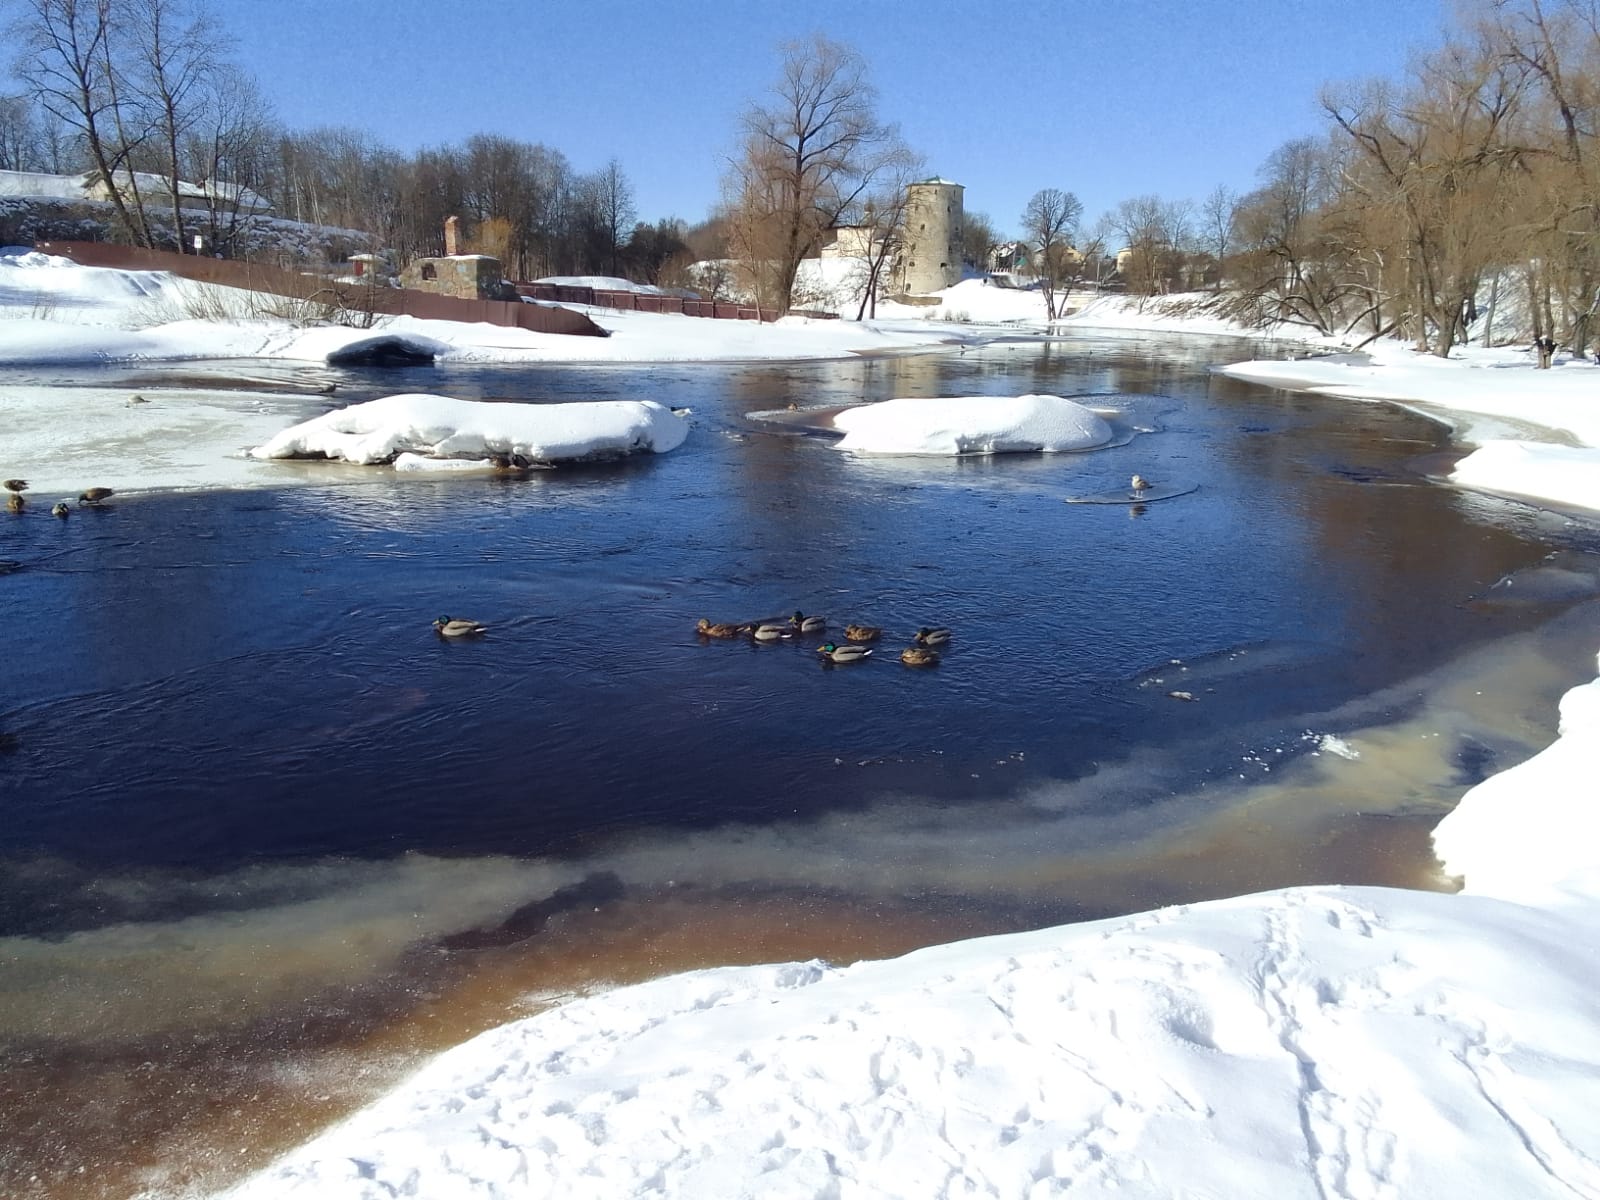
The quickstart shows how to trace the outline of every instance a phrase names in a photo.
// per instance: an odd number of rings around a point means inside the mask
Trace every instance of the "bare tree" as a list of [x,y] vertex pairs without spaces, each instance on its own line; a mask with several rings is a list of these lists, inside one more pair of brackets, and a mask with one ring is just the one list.
[[1260,302],[1263,318],[1306,325],[1324,334],[1334,333],[1343,321],[1341,303],[1350,290],[1327,237],[1338,175],[1329,145],[1318,139],[1300,137],[1275,148],[1258,172],[1264,186],[1237,202],[1234,229],[1243,248],[1239,277],[1240,288]]
[[1417,63],[1413,85],[1404,95],[1380,88],[1354,94],[1331,91],[1323,95],[1324,109],[1358,152],[1351,179],[1373,213],[1391,213],[1400,239],[1405,293],[1418,320],[1414,331],[1420,347],[1446,358],[1463,329],[1462,309],[1470,304],[1486,271],[1504,252],[1503,231],[1511,199],[1518,193],[1524,172],[1524,150],[1513,139],[1529,80],[1528,65],[1508,59],[1482,38],[1452,42]]
[[637,216],[632,186],[617,159],[613,158],[594,177],[599,227],[604,236],[612,276],[619,274],[619,256],[625,233],[633,224]]
[[1115,269],[1115,256],[1107,253],[1107,243],[1113,233],[1108,216],[1102,215],[1092,228],[1080,234],[1079,251],[1082,257],[1081,277],[1098,289],[1105,283]]
[[175,236],[180,253],[188,248],[182,200],[183,176],[180,148],[190,131],[203,121],[213,93],[210,83],[219,66],[218,53],[227,43],[207,11],[190,6],[187,0],[129,0],[129,31],[137,66],[132,85],[154,128],[154,137],[159,139],[161,173],[169,190]]
[[196,123],[186,135],[182,157],[183,172],[203,184],[205,205],[203,237],[216,253],[236,257],[245,249],[246,236],[262,214],[271,184],[273,163],[273,134],[270,111],[253,78],[227,65],[218,65],[207,81],[211,96],[204,122]]
[[965,212],[963,219],[962,242],[962,258],[965,265],[981,272],[988,271],[990,251],[1001,240],[990,217],[983,212]]
[[751,106],[741,119],[742,145],[724,181],[735,251],[748,274],[759,305],[787,313],[801,261],[818,249],[823,235],[863,199],[868,186],[900,150],[898,133],[876,117],[876,92],[869,82],[866,61],[853,49],[819,35],[809,40],[784,44],[780,77],[769,104]]
[[12,68],[44,110],[73,130],[82,140],[95,172],[105,185],[122,231],[137,245],[150,246],[150,236],[136,212],[129,209],[117,182],[135,142],[121,110],[118,74],[113,63],[112,46],[120,11],[114,0],[21,0],[20,12],[10,32],[19,49]]
[[[1542,138],[1534,135],[1520,218],[1527,239],[1525,271],[1534,293],[1535,335],[1543,335],[1554,327],[1550,293],[1555,292],[1567,313],[1568,341],[1575,354],[1584,355],[1594,334],[1596,311],[1600,304],[1600,146],[1600,91],[1594,84],[1600,72],[1600,6],[1593,0],[1526,0],[1522,3],[1496,2],[1485,31],[1506,58],[1531,73],[1527,104]],[[1485,337],[1491,336],[1492,321],[1486,322]]]
[[1221,291],[1226,261],[1233,247],[1239,203],[1239,196],[1225,185],[1219,185],[1207,196],[1202,205],[1200,217],[1200,238],[1206,250],[1213,258],[1215,265],[1214,289]]
[[0,96],[0,170],[25,171],[41,169],[43,158],[39,149],[39,132],[26,96]]
[[627,241],[625,251],[628,277],[659,286],[685,287],[691,285],[686,269],[691,260],[685,240],[687,228],[684,222],[675,218],[666,218],[653,224],[643,222],[636,224]]
[[1073,260],[1080,261],[1072,244],[1082,212],[1082,204],[1073,193],[1047,187],[1035,193],[1026,206],[1021,218],[1024,235],[1035,255],[1035,271],[1041,282],[1048,320],[1053,321],[1058,317],[1058,294],[1073,268]]
[[1130,291],[1145,296],[1166,292],[1183,282],[1186,263],[1185,246],[1188,237],[1191,206],[1187,201],[1167,202],[1153,194],[1122,201],[1106,218],[1107,229],[1121,238],[1126,254],[1123,272]]
[[924,172],[925,164],[920,156],[901,147],[901,152],[880,171],[867,194],[858,224],[863,230],[866,254],[860,281],[861,291],[856,320],[876,316],[876,303],[887,279],[889,269],[900,257],[905,244],[905,226],[910,184]]

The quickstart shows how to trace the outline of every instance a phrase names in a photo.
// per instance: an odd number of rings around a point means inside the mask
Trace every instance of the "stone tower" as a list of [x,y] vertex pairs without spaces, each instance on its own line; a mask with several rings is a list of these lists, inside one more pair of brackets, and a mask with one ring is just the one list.
[[963,186],[937,177],[908,185],[905,218],[905,238],[901,252],[899,276],[900,291],[910,294],[927,294],[951,286],[960,280],[962,271],[963,216]]

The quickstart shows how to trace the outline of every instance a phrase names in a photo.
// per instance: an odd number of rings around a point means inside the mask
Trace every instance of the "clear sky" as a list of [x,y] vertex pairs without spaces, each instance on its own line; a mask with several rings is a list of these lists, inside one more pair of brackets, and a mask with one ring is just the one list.
[[966,208],[988,213],[1002,233],[1014,230],[1029,196],[1049,185],[1077,193],[1089,222],[1122,199],[1146,193],[1200,200],[1219,183],[1248,191],[1265,156],[1287,139],[1322,131],[1315,96],[1323,82],[1399,74],[1412,52],[1438,42],[1448,0],[925,0],[916,3],[852,0],[213,0],[213,9],[236,32],[239,59],[256,74],[284,124],[356,126],[403,152],[491,132],[559,148],[577,171],[593,171],[615,156],[634,185],[640,218],[702,219],[714,201],[740,109],[776,79],[779,42],[819,31],[863,51],[880,94],[880,110],[926,158],[930,171],[966,185]]

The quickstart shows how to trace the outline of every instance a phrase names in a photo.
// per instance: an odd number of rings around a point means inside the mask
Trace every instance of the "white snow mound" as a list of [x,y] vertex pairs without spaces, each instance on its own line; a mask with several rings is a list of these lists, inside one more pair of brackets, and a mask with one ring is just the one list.
[[848,410],[835,416],[833,424],[847,435],[837,445],[839,449],[878,454],[954,455],[1036,451],[1054,452],[1090,449],[1107,443],[1113,435],[1105,420],[1086,406],[1060,396],[1032,394],[1013,397],[985,396],[893,399]]
[[1525,904],[1555,907],[1600,900],[1600,872],[1594,850],[1600,835],[1600,806],[1596,806],[1596,745],[1600,745],[1600,683],[1598,679],[1568,691],[1559,704],[1559,736],[1556,742],[1522,765],[1484,780],[1465,794],[1456,808],[1442,819],[1431,835],[1435,852],[1449,873],[1463,875],[1467,890]]
[[326,457],[358,464],[391,463],[403,456],[408,469],[416,469],[419,457],[432,460],[483,459],[499,455],[520,455],[531,462],[554,463],[646,451],[665,452],[683,444],[688,424],[654,401],[603,401],[542,405],[477,402],[424,393],[394,395],[340,409],[290,427],[248,453],[256,459]]
[[1600,508],[1600,449],[1498,440],[1489,440],[1457,463],[1450,478],[1457,484],[1510,494],[1544,499],[1554,503],[1589,508]]

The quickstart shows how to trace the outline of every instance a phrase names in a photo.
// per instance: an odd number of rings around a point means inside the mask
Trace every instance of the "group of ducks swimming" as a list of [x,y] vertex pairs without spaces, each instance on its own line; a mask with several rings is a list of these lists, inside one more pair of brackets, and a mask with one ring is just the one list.
[[[705,638],[734,639],[749,636],[753,641],[768,643],[803,635],[826,635],[827,627],[825,618],[796,611],[790,619],[737,623],[715,623],[702,617],[696,625],[696,633]],[[873,653],[870,643],[878,641],[884,632],[879,627],[848,623],[843,629],[844,645],[829,639],[817,647],[817,652],[830,662],[844,664],[862,661]],[[900,652],[900,662],[915,667],[931,667],[938,664],[940,656],[935,647],[946,645],[953,635],[948,628],[924,626],[914,635],[913,644]]]
[[[790,619],[737,623],[714,623],[705,618],[699,620],[695,630],[702,638],[733,639],[749,636],[753,641],[768,643],[803,635],[822,635],[826,633],[826,620],[819,616],[807,615],[797,610]],[[845,645],[829,640],[817,647],[817,652],[833,663],[845,664],[862,661],[874,652],[868,643],[879,641],[883,631],[878,627],[849,623],[844,628]],[[938,664],[940,657],[936,648],[951,641],[952,631],[943,627],[922,627],[899,656],[902,663],[915,667],[930,667]],[[489,628],[479,621],[442,615],[433,622],[433,628],[441,638],[456,639],[481,636]]]
[[[10,512],[21,513],[26,507],[26,500],[23,494],[29,487],[28,481],[23,479],[8,479],[3,481],[3,487],[8,492],[7,507]],[[114,494],[114,490],[107,487],[91,487],[79,495],[79,505],[97,505]],[[51,514],[59,518],[67,518],[72,510],[66,501],[62,500],[55,503],[51,508]]]

